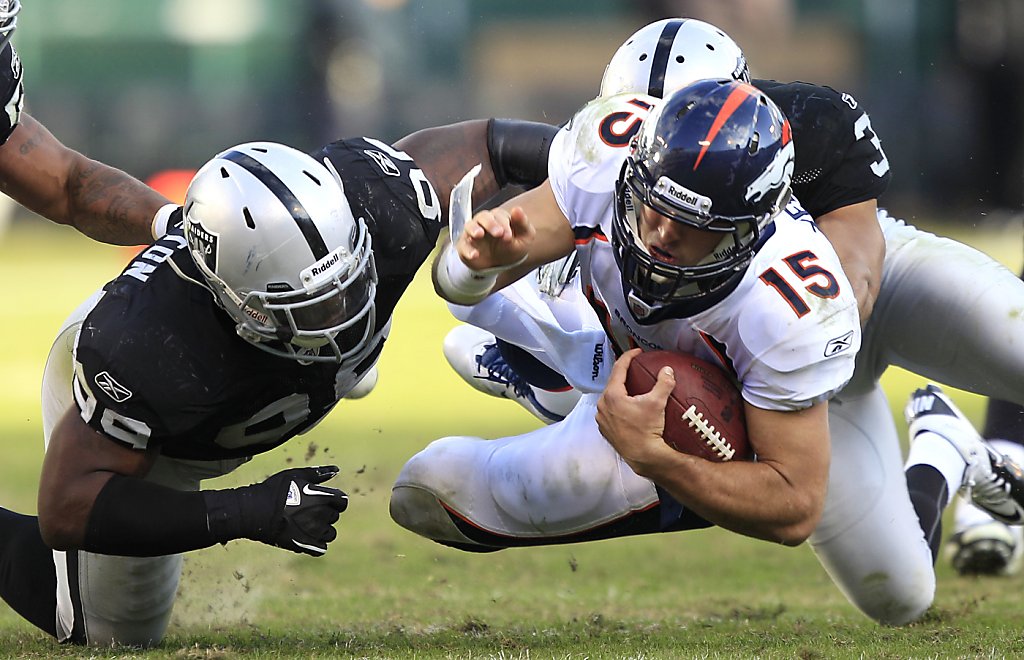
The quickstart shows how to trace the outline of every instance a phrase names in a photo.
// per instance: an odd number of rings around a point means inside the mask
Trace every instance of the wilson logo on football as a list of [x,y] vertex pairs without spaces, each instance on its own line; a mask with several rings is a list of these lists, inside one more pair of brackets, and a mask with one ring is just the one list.
[[103,371],[95,376],[94,381],[98,387],[116,402],[120,403],[130,398],[133,394],[131,391],[119,383],[107,372]]

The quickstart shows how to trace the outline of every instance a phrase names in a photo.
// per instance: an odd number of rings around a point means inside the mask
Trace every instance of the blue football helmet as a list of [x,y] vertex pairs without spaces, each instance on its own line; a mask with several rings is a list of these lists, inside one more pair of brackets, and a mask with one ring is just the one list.
[[[795,157],[790,126],[783,113],[765,94],[749,84],[728,79],[700,80],[671,94],[651,112],[632,143],[617,184],[612,242],[627,296],[651,310],[656,307],[700,300],[732,288],[744,272],[764,231],[788,202]],[[640,236],[640,214],[644,205],[676,222],[722,235],[719,244],[696,265],[670,264],[656,259],[648,250]]]

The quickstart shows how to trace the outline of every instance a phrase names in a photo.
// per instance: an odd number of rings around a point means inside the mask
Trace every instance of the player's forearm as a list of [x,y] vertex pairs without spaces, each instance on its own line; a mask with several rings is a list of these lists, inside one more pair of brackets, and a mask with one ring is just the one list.
[[215,543],[208,526],[206,505],[200,493],[179,491],[107,471],[95,471],[66,481],[58,488],[48,488],[40,492],[39,507],[40,532],[47,545],[56,550],[70,551],[79,550],[122,556],[158,556],[207,547]]
[[96,240],[111,244],[140,245],[152,242],[151,224],[157,211],[170,201],[133,177],[122,171],[84,157],[79,156],[69,174],[66,188],[68,204],[66,223],[74,226],[84,234]]
[[824,503],[824,492],[790,483],[770,464],[746,461],[716,463],[670,450],[658,462],[647,465],[629,465],[639,474],[652,480],[686,507],[716,525],[741,534],[786,545],[798,545],[806,540],[817,524]]
[[885,253],[885,240],[877,220],[877,205],[874,199],[846,206],[826,214],[815,221],[832,244],[839,258],[857,301],[862,326],[868,321],[880,289]]
[[147,244],[152,241],[150,226],[156,211],[168,202],[165,198],[126,173],[88,158],[64,145],[31,116],[23,113],[21,122],[0,150],[0,189],[27,208],[57,223],[70,225],[94,239],[113,244]]

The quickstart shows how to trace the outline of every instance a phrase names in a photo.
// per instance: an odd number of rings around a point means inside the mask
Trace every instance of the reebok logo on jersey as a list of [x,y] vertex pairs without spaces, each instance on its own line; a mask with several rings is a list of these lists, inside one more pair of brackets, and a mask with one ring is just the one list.
[[824,357],[830,357],[843,352],[851,348],[853,344],[854,331],[852,330],[843,335],[830,340],[827,343],[824,352]]
[[103,371],[95,376],[94,381],[99,388],[107,394],[110,398],[119,403],[128,400],[133,394],[130,390],[118,383],[107,371]]
[[374,150],[364,150],[364,153],[376,162],[385,175],[398,177],[400,174],[400,170],[391,159],[389,156],[380,151]]

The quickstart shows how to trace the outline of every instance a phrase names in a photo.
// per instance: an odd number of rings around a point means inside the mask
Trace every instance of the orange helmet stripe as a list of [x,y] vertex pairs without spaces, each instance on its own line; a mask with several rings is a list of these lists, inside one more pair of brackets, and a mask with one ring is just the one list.
[[759,93],[757,89],[748,84],[738,84],[726,100],[715,119],[705,138],[701,143],[703,145],[693,167],[694,172],[698,167],[703,157],[725,123],[748,98],[753,97]]

